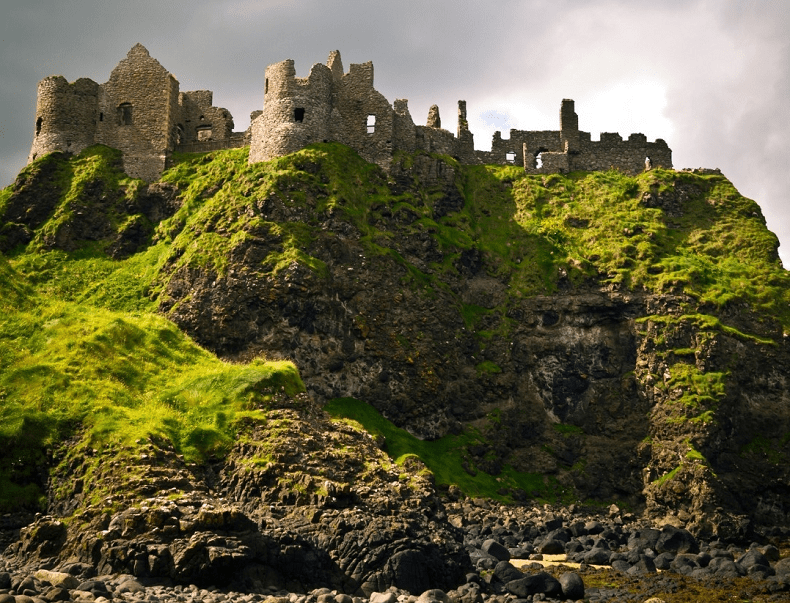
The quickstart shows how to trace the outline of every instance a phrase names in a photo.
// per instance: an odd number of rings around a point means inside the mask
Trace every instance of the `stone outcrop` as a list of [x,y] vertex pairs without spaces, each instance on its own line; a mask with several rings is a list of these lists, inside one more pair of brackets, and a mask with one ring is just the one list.
[[345,593],[365,595],[395,587],[418,593],[431,588],[449,589],[461,583],[470,566],[458,529],[449,524],[441,502],[419,466],[395,467],[366,433],[344,424],[334,424],[305,397],[281,398],[262,423],[250,419],[226,461],[199,467],[187,463],[169,447],[152,442],[130,459],[130,450],[111,446],[95,452],[101,470],[87,472],[95,464],[68,446],[60,451],[65,455],[53,477],[51,511],[76,516],[70,527],[53,516],[43,516],[21,530],[18,540],[6,550],[7,557],[26,567],[51,567],[68,562],[90,567],[100,574],[131,574],[142,579],[169,579],[176,583],[221,586],[249,592],[266,586],[297,591],[329,585]]

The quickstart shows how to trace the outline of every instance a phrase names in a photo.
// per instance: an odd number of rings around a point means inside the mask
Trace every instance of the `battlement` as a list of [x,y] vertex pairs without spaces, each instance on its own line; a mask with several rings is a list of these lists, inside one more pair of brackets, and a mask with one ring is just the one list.
[[293,59],[269,65],[265,71],[263,109],[252,112],[250,128],[245,132],[234,132],[233,118],[227,110],[213,105],[213,91],[203,90],[180,92],[178,80],[137,43],[111,73],[109,81],[101,85],[84,78],[69,84],[62,76],[45,77],[38,85],[35,132],[28,162],[54,150],[76,153],[93,144],[101,143],[122,150],[126,173],[151,181],[160,175],[173,151],[210,150],[250,145],[250,163],[263,161],[300,150],[311,143],[337,141],[354,148],[365,159],[389,170],[395,151],[413,152],[418,150],[449,155],[463,164],[512,164],[522,166],[527,173],[546,173],[617,168],[629,174],[654,167],[672,168],[671,151],[662,138],[650,143],[642,133],[631,134],[626,141],[617,133],[601,133],[599,141],[593,141],[589,132],[580,131],[574,100],[562,99],[558,131],[511,130],[506,140],[499,131],[493,137],[490,151],[476,151],[467,118],[466,101],[459,100],[456,133],[442,128],[439,107],[432,105],[424,126],[414,124],[405,98],[390,102],[374,88],[374,63],[351,64],[345,73],[339,51],[331,51],[326,64],[314,64],[306,78],[297,77]]

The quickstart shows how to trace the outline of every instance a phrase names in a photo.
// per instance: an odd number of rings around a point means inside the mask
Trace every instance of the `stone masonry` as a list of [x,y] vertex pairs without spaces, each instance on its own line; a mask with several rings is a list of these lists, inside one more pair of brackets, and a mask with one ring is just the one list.
[[106,83],[100,85],[85,77],[70,84],[61,76],[49,76],[38,84],[35,134],[28,162],[48,152],[57,151],[76,153],[93,144],[103,144],[122,150],[125,171],[131,176],[151,181],[157,179],[166,165],[168,157],[179,145],[201,141],[224,140],[232,137],[233,121],[228,110],[212,106],[212,91],[179,92],[179,82],[138,43],[115,68]]
[[573,100],[562,100],[559,131],[533,131],[511,130],[508,140],[495,132],[490,151],[475,150],[473,136],[468,127],[466,101],[458,101],[457,134],[442,128],[438,106],[431,106],[425,126],[415,125],[404,98],[391,103],[373,87],[373,63],[353,64],[345,73],[339,51],[332,51],[326,64],[314,64],[307,78],[297,78],[293,60],[289,59],[266,67],[263,110],[253,111],[248,132],[233,132],[233,118],[226,109],[213,106],[213,93],[207,90],[180,92],[178,81],[138,43],[111,73],[109,81],[100,85],[85,77],[69,84],[62,76],[50,76],[39,82],[34,139],[28,161],[55,150],[76,153],[93,144],[104,144],[122,150],[125,170],[129,175],[151,181],[159,177],[173,151],[203,151],[250,145],[250,164],[289,154],[313,143],[333,141],[351,146],[365,159],[388,170],[396,151],[412,152],[419,150],[452,156],[463,164],[511,164],[523,166],[527,174],[616,169],[632,175],[652,167],[672,168],[671,151],[662,139],[649,143],[643,134],[632,134],[624,141],[619,134],[602,133],[599,141],[592,141],[590,133],[579,130]]
[[251,125],[250,162],[254,163],[290,153],[316,142],[337,141],[354,148],[362,157],[387,169],[395,151],[423,150],[452,156],[463,164],[521,164],[528,173],[552,173],[579,170],[605,170],[613,168],[632,174],[654,167],[672,168],[671,151],[662,139],[649,143],[643,134],[633,134],[625,141],[617,134],[602,133],[599,141],[592,141],[590,133],[579,131],[573,100],[562,100],[559,131],[529,131],[511,130],[509,139],[502,139],[500,131],[494,134],[491,152],[474,150],[473,136],[468,127],[465,101],[459,101],[457,137],[441,127],[439,108],[435,104],[430,108],[425,127],[415,125],[405,99],[396,100],[392,106],[373,86],[373,63],[352,64],[348,73],[344,73],[339,51],[332,51],[326,65],[314,64],[307,78],[296,78],[293,59],[269,66],[266,71],[263,109]]

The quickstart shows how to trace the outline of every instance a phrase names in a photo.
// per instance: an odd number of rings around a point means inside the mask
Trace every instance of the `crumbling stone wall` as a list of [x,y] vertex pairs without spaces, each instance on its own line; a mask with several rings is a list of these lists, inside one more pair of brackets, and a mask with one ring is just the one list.
[[340,77],[336,109],[341,117],[340,128],[336,129],[334,139],[341,141],[357,150],[363,158],[372,163],[376,163],[387,169],[391,161],[394,148],[393,144],[394,126],[394,111],[388,100],[373,87],[374,71],[372,61],[362,64],[352,64],[348,73]]
[[267,67],[265,73],[264,109],[252,124],[250,162],[255,163],[294,152],[312,143],[329,140],[334,76],[332,70],[328,66],[317,64],[313,66],[307,78],[297,78],[293,60],[289,59]]
[[573,100],[564,99],[560,107],[560,131],[526,131],[510,129],[510,139],[503,139],[500,132],[494,133],[491,152],[477,152],[478,158],[485,163],[522,165],[528,173],[552,173],[574,171],[603,171],[614,168],[630,174],[635,174],[646,170],[646,158],[652,167],[672,168],[671,151],[662,138],[650,143],[642,133],[633,134],[625,141],[618,133],[602,133],[599,141],[592,141],[590,133],[579,130]]
[[[76,153],[93,144],[104,144],[123,151],[124,170],[131,176],[151,181],[157,179],[166,165],[167,158],[178,144],[208,140],[228,141],[234,136],[232,115],[225,109],[212,106],[212,91],[179,92],[179,82],[141,45],[137,43],[113,70],[108,81],[101,85],[85,77],[70,84],[61,76],[51,76],[39,82],[34,137],[28,162],[52,151]],[[238,133],[237,140],[244,137],[244,133]]]
[[182,145],[195,142],[212,141],[224,141],[232,137],[234,125],[232,117],[227,109],[213,106],[213,92],[208,90],[183,92],[179,94],[179,119],[176,125],[176,145]]
[[123,151],[124,170],[128,173],[147,180],[154,180],[165,167],[167,153],[174,143],[171,137],[175,126],[174,114],[178,106],[178,82],[142,45],[138,44],[130,50],[127,56],[113,70],[108,81],[101,86],[100,105],[100,116],[95,141]]
[[29,163],[44,154],[55,151],[78,153],[94,143],[94,134],[98,113],[99,85],[84,77],[70,84],[61,76],[51,76],[44,79],[38,84],[35,133],[31,150],[28,159]]
[[425,126],[416,126],[409,112],[407,99],[397,99],[393,105],[373,87],[374,73],[373,63],[352,64],[348,72],[344,73],[340,52],[332,51],[326,65],[314,64],[308,78],[296,78],[293,60],[288,60],[266,67],[264,108],[252,123],[250,147],[250,162],[255,163],[293,152],[311,143],[331,140],[343,143],[353,148],[365,159],[389,169],[395,150],[411,152],[419,149],[453,156],[465,163],[479,163],[474,151],[473,137],[466,121],[466,107],[459,104],[459,137],[441,128],[437,110]]
[[400,150],[411,153],[416,150],[417,146],[415,125],[408,108],[408,99],[396,99],[394,103],[393,120],[393,145],[394,149]]

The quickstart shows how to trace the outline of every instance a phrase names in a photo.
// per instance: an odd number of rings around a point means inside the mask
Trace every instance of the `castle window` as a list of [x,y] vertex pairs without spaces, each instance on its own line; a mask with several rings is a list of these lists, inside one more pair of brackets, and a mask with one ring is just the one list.
[[104,113],[100,112],[99,117],[99,121],[102,122],[103,122],[103,114]]
[[506,153],[505,158],[506,162],[511,164],[515,163],[516,158],[516,154],[514,151],[510,151]]
[[43,123],[43,119],[44,118],[40,117],[36,120],[36,136],[38,136],[41,130],[41,128]]
[[197,140],[200,141],[204,141],[211,140],[213,132],[211,126],[199,126],[196,128]]
[[372,134],[375,132],[376,116],[370,113],[367,117],[367,121],[366,125],[368,134]]
[[543,167],[543,160],[542,155],[543,151],[539,151],[535,156],[535,169],[539,169]]
[[133,121],[132,109],[132,105],[129,103],[122,103],[118,108],[118,121],[119,125],[132,125]]
[[267,77],[265,80],[265,94],[268,94],[269,81]]
[[294,121],[300,123],[304,121],[305,112],[305,108],[295,108],[294,111]]

